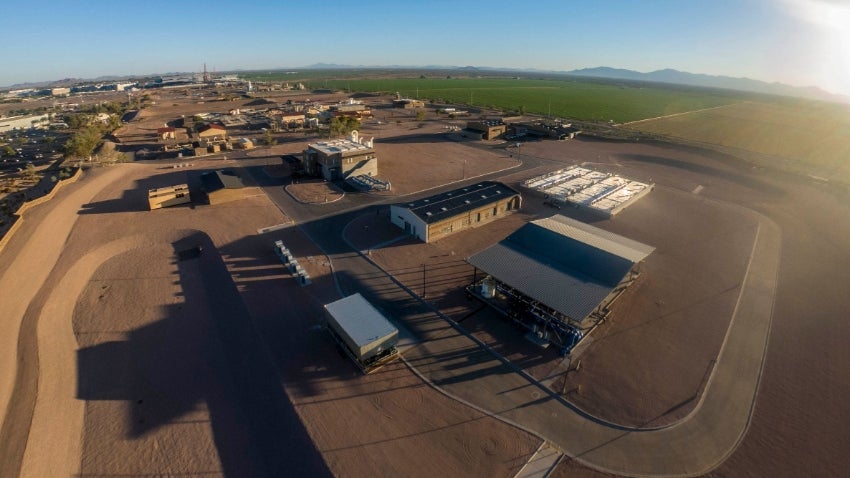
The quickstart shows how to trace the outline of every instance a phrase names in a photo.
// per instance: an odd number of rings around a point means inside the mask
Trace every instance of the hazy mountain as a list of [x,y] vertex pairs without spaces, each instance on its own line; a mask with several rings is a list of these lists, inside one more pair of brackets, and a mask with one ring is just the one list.
[[848,98],[830,93],[815,87],[797,87],[775,82],[771,83],[752,79],[689,73],[672,69],[665,69],[644,73],[631,70],[606,67],[598,67],[570,71],[565,74],[576,76],[656,82],[735,90],[832,101],[840,101],[847,102]]
[[[330,63],[318,63],[307,66],[281,69],[293,70],[396,70],[414,71],[421,70],[443,70],[463,72],[470,72],[518,75],[529,74],[566,75],[579,77],[664,83],[742,91],[850,103],[850,97],[833,94],[816,87],[795,87],[776,82],[771,83],[752,79],[689,73],[673,69],[664,69],[646,73],[625,69],[606,67],[589,68],[566,71],[512,68],[506,67],[432,65],[422,66],[398,65],[350,65]],[[124,79],[151,77],[158,75],[140,75],[126,76],[110,75],[92,79],[67,78],[63,80],[15,84],[5,88],[32,88],[71,85],[75,83],[117,81]]]

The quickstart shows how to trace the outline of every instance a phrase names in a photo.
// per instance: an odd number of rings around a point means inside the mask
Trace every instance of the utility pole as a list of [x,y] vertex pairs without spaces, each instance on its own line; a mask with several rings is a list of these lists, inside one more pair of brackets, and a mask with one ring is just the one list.
[[422,298],[424,299],[426,295],[426,265],[424,262],[422,265]]

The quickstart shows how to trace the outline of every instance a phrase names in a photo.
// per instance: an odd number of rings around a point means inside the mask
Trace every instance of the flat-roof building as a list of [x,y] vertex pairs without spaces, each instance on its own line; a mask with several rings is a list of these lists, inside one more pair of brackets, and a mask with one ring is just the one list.
[[410,109],[421,108],[425,106],[425,102],[420,100],[414,99],[404,98],[401,98],[393,100],[393,107],[396,108]]
[[206,194],[210,205],[219,204],[244,198],[244,192],[241,190],[245,187],[240,177],[232,170],[224,170],[210,171],[201,174],[200,178],[203,190]]
[[178,184],[180,185],[169,186],[161,188],[151,189],[148,192],[149,208],[151,210],[183,204],[190,202],[190,192],[187,184]]
[[529,135],[530,136],[563,140],[572,139],[582,132],[579,129],[574,127],[569,123],[564,123],[553,121],[534,121],[530,122],[511,123],[510,128],[514,135],[519,136]]
[[373,148],[350,139],[339,139],[310,144],[303,153],[305,168],[309,174],[321,175],[325,180],[335,180],[346,179],[350,176],[356,176],[361,175],[374,176],[378,175],[378,162]]
[[480,132],[483,139],[492,140],[505,133],[507,129],[507,125],[501,120],[478,120],[476,121],[468,121],[466,129],[469,130]]
[[324,306],[328,329],[332,335],[343,347],[346,353],[363,371],[367,373],[395,358],[397,354],[398,330],[370,303],[359,293],[355,294],[328,304]]
[[521,207],[521,196],[517,191],[499,182],[486,181],[480,183],[431,196],[404,204],[391,205],[391,222],[406,232],[419,238],[426,243],[438,240],[458,232],[491,222]]

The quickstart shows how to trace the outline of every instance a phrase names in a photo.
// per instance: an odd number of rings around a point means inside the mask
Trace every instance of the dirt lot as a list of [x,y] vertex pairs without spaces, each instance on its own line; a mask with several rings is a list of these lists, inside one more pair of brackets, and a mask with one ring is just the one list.
[[[111,182],[83,210],[49,283],[58,283],[64,273],[104,245],[120,244],[100,261],[91,262],[72,316],[79,357],[69,376],[74,396],[85,401],[80,430],[74,430],[75,418],[64,422],[49,412],[67,400],[40,390],[32,420],[39,424],[52,415],[51,432],[72,442],[82,436],[80,460],[53,464],[82,475],[125,474],[216,474],[280,476],[284,474],[356,476],[381,474],[430,475],[437,469],[441,474],[507,476],[519,469],[538,444],[539,440],[448,399],[423,383],[400,362],[384,369],[378,374],[363,378],[335,349],[327,335],[315,329],[322,304],[337,298],[327,261],[294,227],[257,237],[257,228],[286,222],[275,206],[261,196],[217,206],[177,207],[147,213],[141,190],[185,180],[186,171],[161,170],[154,165],[120,165],[130,171],[120,180]],[[313,277],[313,285],[300,288],[275,257],[270,245],[281,238]],[[23,463],[23,470],[44,470],[46,461],[38,458],[39,430],[33,430]],[[62,296],[60,289],[44,298],[36,310],[47,310]],[[203,254],[195,259],[190,252],[195,245],[203,245]],[[42,367],[50,366],[51,354],[41,354]],[[41,342],[42,350],[50,350],[50,342]],[[102,175],[102,169],[87,174]]]

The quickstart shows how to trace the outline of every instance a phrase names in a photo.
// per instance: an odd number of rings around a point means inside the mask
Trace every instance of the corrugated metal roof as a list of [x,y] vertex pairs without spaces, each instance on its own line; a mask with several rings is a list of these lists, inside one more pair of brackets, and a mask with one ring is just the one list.
[[530,222],[531,223],[575,239],[592,246],[636,263],[641,261],[653,252],[655,248],[619,235],[561,215],[555,215],[551,217]]
[[628,273],[635,263],[645,258],[655,248],[562,216],[555,216],[548,219],[534,221],[525,225],[502,241],[470,257],[467,262],[511,287],[579,322],[589,315]]
[[590,314],[601,301],[613,290],[613,286],[609,286],[575,271],[565,270],[553,266],[548,257],[542,256],[520,248],[513,248],[501,242],[467,259],[471,264],[509,286],[575,320],[580,321]]
[[355,294],[325,305],[325,309],[333,316],[338,323],[356,343],[360,347],[367,345],[398,330],[370,303],[359,293]]
[[480,183],[420,199],[400,206],[407,208],[426,223],[433,223],[459,214],[477,209],[485,205],[519,194],[517,191],[499,182],[485,181]]

